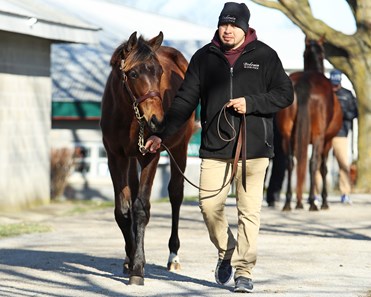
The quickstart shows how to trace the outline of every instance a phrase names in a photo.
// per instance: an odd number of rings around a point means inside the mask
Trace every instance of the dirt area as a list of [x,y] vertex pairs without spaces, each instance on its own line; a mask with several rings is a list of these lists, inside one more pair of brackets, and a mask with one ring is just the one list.
[[[127,286],[128,278],[122,274],[123,240],[120,232],[114,220],[112,208],[104,208],[76,214],[69,212],[71,205],[57,204],[25,212],[12,214],[0,213],[0,224],[20,222],[38,222],[49,226],[52,231],[45,233],[36,233],[0,239],[0,296],[8,297],[12,296],[108,296],[112,297],[121,296],[233,296],[233,283],[223,286],[217,285],[214,280],[214,270],[217,258],[216,250],[209,240],[197,203],[185,203],[181,208],[180,237],[181,242],[180,257],[182,269],[179,273],[168,272],[165,267],[168,255],[167,244],[170,233],[170,205],[166,203],[152,203],[150,223],[147,228],[145,240],[146,259],[145,286]],[[353,205],[342,205],[335,196],[330,196],[330,211],[309,212],[307,205],[305,210],[294,210],[288,213],[282,212],[280,206],[274,209],[263,206],[258,262],[254,271],[254,294],[258,296],[318,297],[327,296],[371,297],[371,195],[358,194],[353,196]],[[236,213],[233,198],[229,198],[227,208],[232,228],[236,230]]]

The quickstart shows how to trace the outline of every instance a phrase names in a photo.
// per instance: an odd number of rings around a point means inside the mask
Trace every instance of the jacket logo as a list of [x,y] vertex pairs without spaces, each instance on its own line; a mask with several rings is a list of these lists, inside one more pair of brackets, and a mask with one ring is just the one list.
[[245,62],[244,61],[243,66],[245,69],[253,69],[258,70],[260,65],[259,64],[255,64],[252,62],[249,63]]

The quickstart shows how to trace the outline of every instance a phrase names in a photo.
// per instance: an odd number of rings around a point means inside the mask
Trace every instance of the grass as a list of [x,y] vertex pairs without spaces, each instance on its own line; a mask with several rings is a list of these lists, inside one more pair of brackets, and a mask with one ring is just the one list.
[[[48,207],[55,205],[56,211],[52,214],[48,213],[52,216],[71,216],[80,214],[85,213],[89,211],[94,211],[107,208],[109,207],[113,207],[113,201],[106,201],[84,200],[67,200],[65,201],[53,201]],[[44,222],[23,221],[18,223],[0,224],[0,239],[8,237],[13,237],[25,234],[50,232],[53,229]],[[38,213],[43,212],[47,213],[49,210],[43,210],[37,209]]]
[[111,207],[115,206],[113,201],[88,200],[69,200],[66,202],[58,202],[56,203],[66,204],[70,204],[70,206],[62,215],[68,216],[71,215],[75,215],[85,213],[89,211],[94,211]]
[[[187,196],[183,198],[183,203],[190,202],[198,202],[198,197],[196,196]],[[157,199],[150,203],[160,203],[169,202],[169,197],[162,197],[164,198]]]
[[51,227],[44,224],[37,223],[33,222],[23,222],[21,223],[17,223],[0,225],[0,238],[11,237],[12,237],[18,236],[23,234],[40,233],[53,231]]

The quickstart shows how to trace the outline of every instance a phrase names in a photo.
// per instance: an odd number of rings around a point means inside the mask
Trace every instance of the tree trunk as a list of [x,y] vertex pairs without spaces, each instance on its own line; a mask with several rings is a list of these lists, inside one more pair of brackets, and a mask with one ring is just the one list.
[[371,112],[370,108],[371,104],[371,71],[367,64],[363,63],[364,59],[360,59],[359,61],[352,61],[355,71],[352,78],[353,86],[357,96],[359,113],[358,122],[358,150],[357,171],[357,177],[356,190],[364,192],[371,192],[371,139],[370,135],[371,127]]

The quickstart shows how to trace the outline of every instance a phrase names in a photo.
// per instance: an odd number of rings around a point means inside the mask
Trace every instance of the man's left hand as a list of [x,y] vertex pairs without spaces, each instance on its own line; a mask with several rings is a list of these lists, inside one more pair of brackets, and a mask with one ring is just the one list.
[[227,106],[228,107],[232,107],[237,113],[244,114],[246,113],[246,101],[244,97],[238,97],[240,98],[231,99]]

